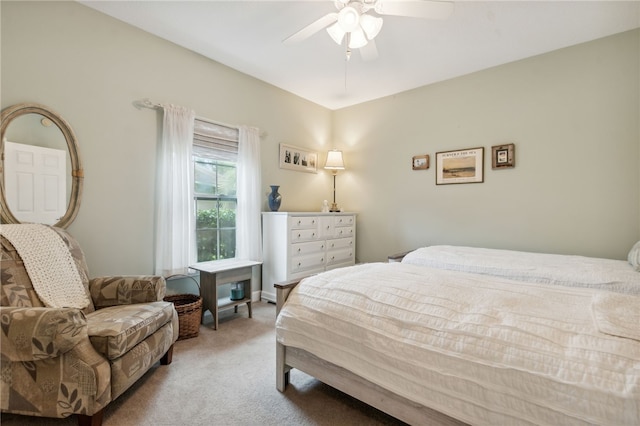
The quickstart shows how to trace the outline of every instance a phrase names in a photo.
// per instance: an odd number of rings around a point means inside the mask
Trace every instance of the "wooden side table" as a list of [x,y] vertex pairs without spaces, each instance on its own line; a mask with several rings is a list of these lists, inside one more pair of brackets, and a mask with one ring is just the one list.
[[[218,311],[233,307],[237,311],[237,305],[247,304],[250,319],[252,317],[251,302],[251,295],[253,271],[253,267],[260,265],[263,262],[237,259],[225,259],[213,261],[197,263],[189,267],[200,272],[200,295],[203,300],[202,315],[207,310],[211,311],[214,321],[214,329],[218,329]],[[239,300],[232,300],[229,298],[218,299],[218,286],[237,282],[241,283],[244,290],[244,298]]]

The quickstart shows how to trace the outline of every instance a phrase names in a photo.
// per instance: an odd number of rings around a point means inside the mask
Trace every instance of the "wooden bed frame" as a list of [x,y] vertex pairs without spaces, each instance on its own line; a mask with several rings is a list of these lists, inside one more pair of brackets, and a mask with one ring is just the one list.
[[[345,369],[323,360],[308,352],[298,348],[286,346],[276,341],[276,385],[279,392],[284,392],[289,381],[289,372],[293,367],[308,374],[322,382],[409,424],[420,424],[458,426],[466,424],[430,408],[423,406],[391,392]],[[277,313],[279,313],[292,289],[301,281],[297,280],[274,284],[276,291]]]

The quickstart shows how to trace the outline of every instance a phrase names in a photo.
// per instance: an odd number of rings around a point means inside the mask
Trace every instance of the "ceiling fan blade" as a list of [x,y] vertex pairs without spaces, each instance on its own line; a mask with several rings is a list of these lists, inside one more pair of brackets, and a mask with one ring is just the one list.
[[374,60],[378,58],[378,52],[376,44],[374,40],[370,40],[367,44],[359,49],[360,51],[361,56],[364,61],[369,61]]
[[454,8],[454,3],[450,1],[414,0],[380,0],[375,6],[375,11],[381,15],[387,15],[422,18],[433,19],[439,19],[443,20],[449,18],[453,12]]
[[323,29],[337,21],[338,17],[337,13],[333,12],[326,15],[317,20],[288,37],[283,40],[283,44],[293,44],[301,42],[314,34],[319,31]]

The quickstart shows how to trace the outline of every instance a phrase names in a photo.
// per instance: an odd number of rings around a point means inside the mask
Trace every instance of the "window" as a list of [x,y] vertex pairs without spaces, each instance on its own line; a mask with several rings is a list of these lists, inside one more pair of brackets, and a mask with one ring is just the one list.
[[197,258],[198,262],[231,258],[235,257],[236,247],[237,176],[238,129],[215,124],[201,119],[196,119],[194,129],[193,153],[194,173],[194,195],[195,201]]

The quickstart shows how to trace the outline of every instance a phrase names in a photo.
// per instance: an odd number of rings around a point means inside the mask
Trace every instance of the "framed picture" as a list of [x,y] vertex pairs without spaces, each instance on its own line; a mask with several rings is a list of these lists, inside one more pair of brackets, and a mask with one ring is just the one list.
[[496,169],[511,168],[515,167],[515,144],[506,144],[504,145],[492,146],[492,169]]
[[304,172],[317,173],[317,165],[318,155],[317,153],[306,149],[284,144],[280,144],[279,161],[279,166],[280,168]]
[[429,155],[417,155],[419,156],[414,156],[412,159],[412,169],[415,170],[425,170],[429,168]]
[[471,183],[479,183],[483,182],[484,148],[473,148],[469,149],[443,152],[436,153],[436,185],[450,184]]

